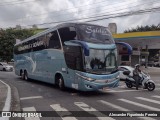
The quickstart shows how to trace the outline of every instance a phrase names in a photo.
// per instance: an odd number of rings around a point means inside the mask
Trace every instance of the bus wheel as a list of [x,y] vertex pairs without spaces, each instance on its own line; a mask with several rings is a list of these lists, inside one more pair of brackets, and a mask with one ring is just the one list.
[[24,74],[22,70],[20,72],[21,79],[24,80]]
[[58,80],[58,85],[61,90],[64,90],[65,88],[64,81],[62,77],[59,77]]
[[28,75],[27,71],[24,71],[24,80],[28,80]]

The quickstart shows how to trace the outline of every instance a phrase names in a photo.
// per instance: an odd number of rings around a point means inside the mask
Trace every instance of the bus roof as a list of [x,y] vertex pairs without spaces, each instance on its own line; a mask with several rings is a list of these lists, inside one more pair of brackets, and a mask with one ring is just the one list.
[[92,25],[101,26],[99,25],[87,23],[79,22],[77,23],[63,23],[55,26],[47,29],[30,37],[26,39],[25,39],[22,41],[14,45],[16,46],[26,42],[32,39],[40,36],[50,32],[59,28],[65,27],[74,26],[78,24],[83,24]]

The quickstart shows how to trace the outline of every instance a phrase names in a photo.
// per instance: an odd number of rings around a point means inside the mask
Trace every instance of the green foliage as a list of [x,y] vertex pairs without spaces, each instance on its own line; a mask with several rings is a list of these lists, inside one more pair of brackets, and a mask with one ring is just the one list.
[[13,49],[15,42],[16,44],[16,39],[18,39],[22,40],[27,38],[33,35],[34,35],[34,30],[30,29],[17,29],[19,30],[12,28],[10,28],[5,30],[1,29],[0,32],[0,57],[2,60],[9,61],[13,58]]
[[156,26],[156,25],[147,26],[149,25],[143,26],[137,26],[136,28],[132,28],[124,31],[124,33],[135,32],[139,32],[152,31],[159,31],[160,29],[160,24]]

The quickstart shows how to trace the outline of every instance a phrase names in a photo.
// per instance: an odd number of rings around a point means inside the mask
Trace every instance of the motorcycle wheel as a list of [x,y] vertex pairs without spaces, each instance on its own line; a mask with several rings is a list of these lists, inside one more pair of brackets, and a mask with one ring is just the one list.
[[126,83],[126,85],[128,88],[132,88],[133,87],[132,83]]
[[155,84],[151,82],[148,82],[148,83],[147,87],[148,91],[153,91],[155,88]]

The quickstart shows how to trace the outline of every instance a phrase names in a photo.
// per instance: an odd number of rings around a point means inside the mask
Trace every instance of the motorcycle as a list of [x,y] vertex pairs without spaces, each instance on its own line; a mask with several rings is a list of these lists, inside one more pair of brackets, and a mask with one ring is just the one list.
[[[139,81],[139,86],[141,86],[145,89],[148,89],[148,91],[153,91],[155,88],[155,84],[153,80],[151,80],[150,75],[146,74],[143,72],[142,71],[139,75],[141,79]],[[130,71],[124,71],[123,74],[127,76],[126,80],[125,81],[127,87],[129,88],[136,87],[136,82],[133,78],[133,76],[130,76]]]

